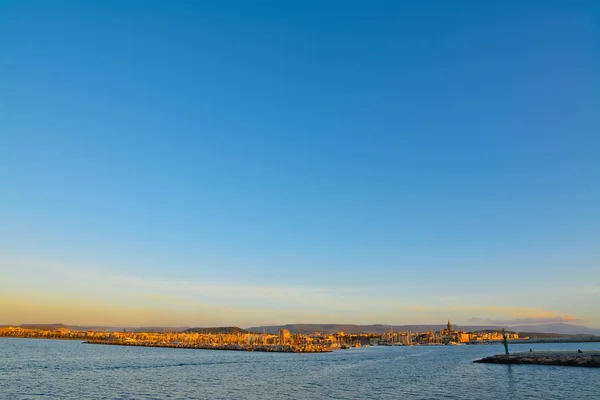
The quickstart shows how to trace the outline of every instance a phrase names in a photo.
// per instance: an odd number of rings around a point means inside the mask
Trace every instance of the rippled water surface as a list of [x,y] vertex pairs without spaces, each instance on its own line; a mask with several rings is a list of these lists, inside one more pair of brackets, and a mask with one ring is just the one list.
[[[502,352],[501,345],[421,347],[373,347],[337,351],[333,353],[309,354],[263,353],[86,345],[76,341],[41,340],[0,338],[0,399],[30,399],[53,398],[78,399],[439,399],[600,399],[600,369],[546,366],[473,364],[474,359]],[[574,349],[599,349],[600,343],[581,344],[511,345],[514,351]]]

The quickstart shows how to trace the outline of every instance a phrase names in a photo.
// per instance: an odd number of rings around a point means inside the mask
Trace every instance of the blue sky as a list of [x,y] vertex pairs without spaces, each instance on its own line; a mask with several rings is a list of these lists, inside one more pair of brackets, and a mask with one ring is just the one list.
[[532,318],[541,322],[566,320],[599,327],[600,251],[600,8],[593,2],[427,2],[227,2],[57,1],[44,3],[5,1],[0,3],[0,304],[7,323],[44,322],[119,324],[240,325],[311,322],[356,323],[421,323]]

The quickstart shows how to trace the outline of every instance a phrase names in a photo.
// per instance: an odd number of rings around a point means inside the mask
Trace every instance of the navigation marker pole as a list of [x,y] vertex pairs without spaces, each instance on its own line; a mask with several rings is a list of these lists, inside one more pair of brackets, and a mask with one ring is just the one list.
[[503,328],[503,343],[505,350],[505,354],[508,355],[509,355],[508,344],[507,336],[506,332],[506,328]]

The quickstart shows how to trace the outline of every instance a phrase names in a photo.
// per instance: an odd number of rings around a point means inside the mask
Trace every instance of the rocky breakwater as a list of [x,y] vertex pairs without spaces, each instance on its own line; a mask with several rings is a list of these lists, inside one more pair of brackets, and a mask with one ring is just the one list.
[[114,345],[121,346],[157,347],[168,348],[181,348],[192,349],[215,350],[246,351],[271,352],[302,353],[316,353],[331,352],[332,348],[314,345],[270,345],[248,344],[233,344],[235,343],[221,344],[191,343],[157,342],[151,341],[136,341],[130,340],[126,341],[120,340],[89,340],[82,343],[89,344]]
[[506,355],[497,355],[486,357],[482,359],[473,361],[477,363],[504,364],[525,364],[544,365],[567,366],[592,367],[600,368],[600,351],[585,351],[581,352],[575,351],[543,351],[537,352],[525,352]]

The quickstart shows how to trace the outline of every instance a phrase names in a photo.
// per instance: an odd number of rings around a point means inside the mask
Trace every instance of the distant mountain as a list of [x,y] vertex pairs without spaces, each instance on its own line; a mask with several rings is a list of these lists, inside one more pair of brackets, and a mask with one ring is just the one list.
[[[17,326],[24,329],[51,330],[66,329],[80,331],[95,331],[118,332],[124,331],[131,332],[180,332],[189,328],[187,327],[132,327],[98,326],[88,326],[68,325],[60,323],[54,323],[50,324],[22,324]],[[8,327],[12,325],[0,325],[0,327]]]
[[245,330],[238,327],[232,326],[234,327],[219,327],[197,328],[190,328],[183,331],[185,333],[191,333],[195,332],[199,333],[212,334],[226,333],[227,334],[239,334],[237,333],[244,334],[249,333],[249,330]]
[[338,324],[289,324],[285,325],[263,326],[246,328],[250,331],[257,332],[278,333],[281,328],[287,329],[292,333],[308,333],[319,332],[327,334],[333,334],[341,331],[352,334],[365,333],[369,333],[380,334],[392,331],[417,331],[422,332],[431,330],[436,331],[444,328],[446,325],[408,325],[394,326],[378,324],[370,325]]
[[122,328],[124,329],[128,332],[151,332],[155,333],[172,332],[181,332],[185,331],[190,328],[188,327],[169,327],[153,326],[150,326],[146,327]]
[[27,329],[50,330],[53,330],[66,328],[65,324],[59,323],[56,323],[52,324],[23,324],[18,327],[22,328]]
[[547,324],[537,325],[517,326],[513,326],[509,329],[519,332],[530,332],[549,333],[553,333],[571,335],[593,335],[600,336],[600,329],[588,328],[584,326],[572,325],[564,323],[551,323]]
[[121,331],[124,329],[119,327],[95,326],[84,326],[70,325],[66,325],[62,323],[54,323],[50,324],[22,324],[17,327],[25,329],[50,330],[65,329],[83,331],[109,331],[107,332],[116,331]]
[[[446,325],[396,325],[392,326],[379,324],[369,325],[337,324],[288,324],[286,325],[260,326],[247,328],[248,331],[258,332],[277,333],[282,328],[288,329],[292,333],[306,333],[319,332],[327,334],[336,333],[341,331],[352,334],[365,333],[371,333],[380,334],[392,331],[409,331],[418,332],[437,331],[446,327]],[[577,335],[579,334],[600,336],[600,329],[595,329],[562,323],[553,323],[549,324],[520,326],[506,326],[507,330],[517,332],[540,333],[553,333],[565,335]],[[505,327],[499,326],[464,326],[454,325],[455,329],[469,332],[489,330],[496,331],[500,331]]]

